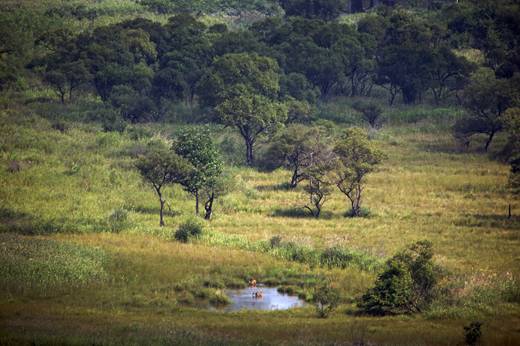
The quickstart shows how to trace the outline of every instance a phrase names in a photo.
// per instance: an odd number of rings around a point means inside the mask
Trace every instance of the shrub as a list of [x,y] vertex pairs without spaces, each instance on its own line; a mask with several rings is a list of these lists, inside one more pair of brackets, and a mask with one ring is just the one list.
[[53,129],[58,131],[62,133],[65,133],[68,129],[68,127],[66,123],[60,120],[55,120],[57,121],[53,122],[52,127]]
[[217,306],[222,305],[227,305],[231,303],[231,299],[221,290],[219,289],[217,290],[216,290],[210,295],[209,302],[213,305]]
[[269,240],[269,244],[271,248],[273,248],[280,247],[281,245],[282,240],[281,236],[276,235],[278,236],[274,236]]
[[323,284],[317,288],[313,299],[315,304],[317,313],[320,318],[324,318],[328,317],[331,312],[338,306],[339,302],[339,291],[328,284]]
[[353,260],[353,256],[346,250],[339,247],[332,247],[324,250],[320,256],[320,261],[321,265],[325,265],[329,267],[329,268],[334,267],[346,268],[349,263]]
[[108,218],[108,223],[110,231],[118,233],[126,227],[128,226],[128,212],[123,208],[118,208],[113,211]]
[[188,220],[188,221],[180,225],[178,229],[175,231],[174,236],[175,240],[185,243],[192,237],[198,238],[203,232],[203,225],[199,222],[195,220]]
[[468,345],[476,345],[479,341],[481,337],[482,334],[481,329],[482,323],[477,321],[471,323],[467,326],[464,326],[465,342]]
[[360,306],[364,312],[374,315],[401,314],[417,312],[422,310],[430,304],[434,296],[434,290],[438,277],[437,271],[432,261],[433,252],[431,243],[428,241],[420,241],[410,246],[387,261],[385,270],[377,279],[374,287],[370,289],[362,298]]

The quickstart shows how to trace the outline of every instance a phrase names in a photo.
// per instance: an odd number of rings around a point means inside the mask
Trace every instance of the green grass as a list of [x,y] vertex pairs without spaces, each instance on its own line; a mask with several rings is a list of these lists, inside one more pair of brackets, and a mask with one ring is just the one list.
[[[143,182],[133,167],[133,157],[150,140],[164,140],[181,125],[161,124],[133,126],[123,133],[103,133],[99,124],[78,122],[82,112],[70,106],[42,109],[32,106],[0,111],[0,257],[2,261],[0,292],[0,339],[2,343],[131,344],[219,344],[245,343],[286,344],[352,342],[361,339],[374,343],[407,344],[458,344],[464,339],[462,326],[473,320],[483,320],[484,344],[514,345],[520,343],[519,256],[520,203],[509,196],[507,188],[508,167],[475,150],[461,152],[449,133],[449,125],[459,110],[420,107],[386,110],[391,120],[372,137],[387,156],[380,170],[370,176],[362,204],[371,211],[368,218],[344,218],[348,206],[344,196],[336,192],[325,204],[323,217],[318,220],[300,213],[307,199],[302,188],[291,190],[282,187],[291,175],[282,169],[268,174],[240,167],[231,168],[236,180],[236,190],[216,202],[214,217],[201,238],[183,245],[170,239],[177,227],[194,216],[194,200],[178,186],[166,189],[168,204],[165,228],[159,227],[158,202],[151,188]],[[445,268],[446,276],[440,284],[442,293],[430,310],[418,315],[383,318],[357,317],[355,301],[374,281],[380,264],[409,243],[427,238],[434,244],[435,262]],[[324,279],[331,280],[341,293],[342,305],[328,320],[317,319],[313,307],[281,312],[248,312],[226,313],[209,308],[226,302],[222,289],[243,287],[251,276],[311,300],[314,286]],[[241,143],[232,130],[212,127],[218,140],[229,150],[228,161],[237,164]],[[57,121],[66,122],[65,132],[54,128]],[[269,239],[280,235],[280,245],[272,247]],[[340,112],[349,105],[338,103],[330,106]],[[9,170],[12,161],[19,163],[20,171]],[[513,218],[505,217],[510,202],[513,208]],[[67,119],[67,112],[78,113]]]

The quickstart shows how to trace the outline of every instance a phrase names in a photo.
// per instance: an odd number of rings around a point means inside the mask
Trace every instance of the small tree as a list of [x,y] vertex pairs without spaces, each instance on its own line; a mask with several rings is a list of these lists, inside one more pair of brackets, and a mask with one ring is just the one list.
[[204,200],[204,205],[205,213],[204,217],[206,220],[210,220],[213,213],[214,201],[219,198],[227,194],[233,190],[234,184],[233,177],[230,175],[225,173],[218,176],[214,177],[206,182],[202,188],[200,192],[201,195]]
[[184,189],[195,197],[195,213],[199,216],[199,194],[202,189],[211,189],[222,173],[223,166],[223,162],[219,152],[216,146],[213,142],[210,135],[209,128],[191,128],[183,130],[178,136],[173,148],[176,153],[191,163],[194,168],[190,177],[183,182]]
[[178,183],[183,183],[192,172],[192,166],[186,160],[174,153],[164,148],[155,148],[139,159],[135,165],[145,180],[151,184],[159,199],[160,203],[160,226],[164,226],[164,220],[163,215],[165,200],[163,196],[163,187],[169,184]]
[[328,197],[332,193],[333,179],[332,174],[337,165],[337,160],[335,155],[331,148],[319,142],[314,144],[313,149],[309,154],[309,162],[303,173],[305,178],[308,182],[304,189],[309,195],[309,204],[304,207],[309,210],[313,216],[317,218],[320,216],[322,208]]
[[314,300],[316,308],[317,313],[320,318],[324,318],[328,317],[331,312],[338,306],[339,302],[339,294],[338,290],[334,288],[328,283],[319,286],[314,294]]
[[47,71],[44,76],[44,80],[53,88],[59,96],[61,103],[65,103],[66,96],[68,95],[69,102],[72,99],[73,91],[80,87],[81,85],[90,81],[92,77],[83,61],[74,61],[76,62],[65,63],[61,64],[54,69]]
[[380,163],[384,155],[375,148],[374,144],[370,142],[366,134],[362,129],[356,128],[352,128],[347,130],[343,136],[336,144],[334,148],[334,152],[337,156],[339,163],[335,171],[336,177],[335,181],[338,188],[347,198],[350,202],[351,208],[347,215],[355,217],[361,215],[361,207],[362,195],[367,175],[375,170],[376,165]]
[[274,169],[282,166],[288,169],[292,172],[290,184],[290,188],[295,188],[305,177],[304,170],[310,165],[313,152],[316,146],[316,141],[320,135],[319,129],[315,128],[310,128],[300,124],[292,124],[273,139],[272,143],[266,153],[265,158],[267,168]]
[[372,103],[357,102],[353,104],[353,108],[361,113],[364,120],[369,124],[372,129],[380,129],[383,124],[382,113],[382,109],[379,105]]

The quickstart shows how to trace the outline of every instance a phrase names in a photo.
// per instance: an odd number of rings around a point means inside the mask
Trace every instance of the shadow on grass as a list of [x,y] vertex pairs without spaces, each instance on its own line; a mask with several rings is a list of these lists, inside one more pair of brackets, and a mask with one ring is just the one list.
[[[140,213],[146,214],[159,215],[160,211],[160,208],[150,207],[138,206],[134,208],[133,207],[133,211]],[[181,215],[181,212],[176,210],[171,210],[167,207],[165,207],[164,211],[164,215],[173,217]]]
[[256,186],[256,190],[261,191],[296,191],[297,187],[294,188],[290,186],[290,183],[286,182],[274,185],[262,185]]
[[475,214],[473,215],[469,215],[464,218],[458,220],[456,223],[457,226],[475,227],[482,228],[495,228],[511,230],[520,231],[520,215],[512,215],[510,218],[506,215],[489,215]]
[[299,218],[322,219],[331,219],[335,216],[332,212],[322,211],[318,218],[312,215],[310,211],[302,207],[298,208],[285,208],[287,209],[279,208],[274,210],[271,214],[271,216],[276,217],[282,217]]
[[23,212],[16,211],[6,208],[0,208],[0,232],[5,232],[18,233],[24,235],[37,235],[54,233],[59,230],[59,226],[52,222],[42,220],[42,219],[33,215]]

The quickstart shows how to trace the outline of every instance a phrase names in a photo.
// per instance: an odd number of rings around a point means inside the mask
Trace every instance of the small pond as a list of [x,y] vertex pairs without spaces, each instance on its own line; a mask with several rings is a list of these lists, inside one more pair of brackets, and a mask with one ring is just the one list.
[[[278,292],[276,287],[259,287],[257,288],[248,288],[236,290],[226,290],[227,295],[231,300],[233,302],[224,308],[225,311],[252,310],[285,310],[304,306],[305,302],[296,296],[292,296]],[[262,297],[255,298],[254,293],[258,291],[262,293]]]

